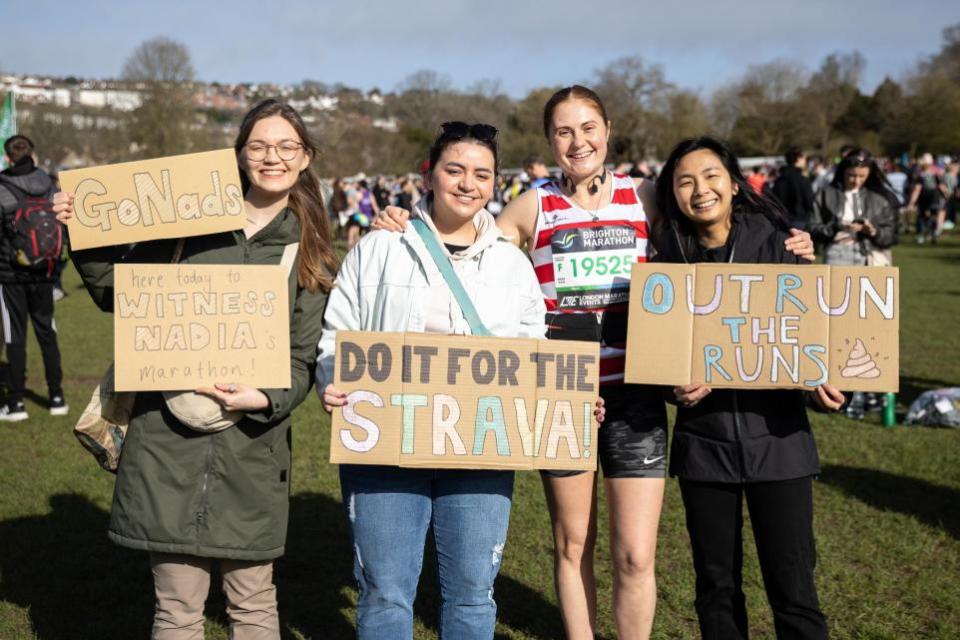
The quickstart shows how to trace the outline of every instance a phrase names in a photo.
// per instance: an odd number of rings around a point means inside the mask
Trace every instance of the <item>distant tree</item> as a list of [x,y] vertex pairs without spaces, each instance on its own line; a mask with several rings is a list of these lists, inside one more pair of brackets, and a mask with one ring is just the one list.
[[686,138],[705,134],[710,132],[710,117],[709,110],[701,98],[694,92],[682,90],[677,90],[666,97],[665,111],[654,113],[654,121],[659,120],[653,131],[651,139],[653,156],[659,158],[665,158],[677,143]]
[[195,120],[192,100],[194,71],[187,48],[182,44],[165,37],[157,37],[141,43],[126,60],[122,75],[123,79],[144,86],[142,105],[133,112],[129,129],[131,139],[138,145],[142,156],[153,157],[191,152],[199,141],[192,131],[192,126]]
[[668,110],[668,99],[676,87],[666,81],[662,67],[658,65],[649,65],[636,55],[617,59],[596,71],[596,80],[589,84],[603,99],[613,126],[610,143],[611,160],[627,160],[645,156],[655,150],[658,124],[663,121],[654,114],[662,114]]
[[797,102],[797,97],[807,81],[807,72],[802,66],[790,61],[775,60],[766,64],[750,66],[740,81],[714,94],[711,104],[711,120],[717,133],[728,138],[739,154],[746,155],[779,155],[788,144],[805,144],[806,132],[806,119],[802,109]]
[[944,29],[942,35],[944,40],[941,51],[922,64],[920,70],[923,75],[930,75],[936,73],[941,73],[955,83],[960,84],[960,22]]
[[835,136],[837,122],[848,110],[851,104],[859,95],[858,85],[865,63],[863,56],[858,52],[848,53],[832,53],[825,58],[817,72],[812,75],[808,84],[800,93],[799,98],[809,126],[809,141],[822,153],[827,153]]

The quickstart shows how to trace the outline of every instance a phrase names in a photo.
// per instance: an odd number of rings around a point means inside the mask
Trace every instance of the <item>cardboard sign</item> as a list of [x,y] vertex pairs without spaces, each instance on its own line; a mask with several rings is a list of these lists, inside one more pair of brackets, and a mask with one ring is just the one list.
[[597,427],[593,412],[599,392],[599,347],[597,343],[457,336],[416,333],[385,333],[338,331],[334,386],[348,394],[348,405],[333,412],[330,462],[341,464],[364,464],[435,468],[596,470],[597,463]]
[[114,273],[114,338],[116,388],[120,391],[157,390],[161,391],[190,390],[216,383],[238,382],[261,388],[290,388],[289,298],[287,270],[281,265],[256,265],[117,264]]
[[132,243],[154,239],[186,237],[239,229],[244,227],[244,205],[235,152],[231,149],[214,151],[60,172],[61,189],[75,193],[75,217],[67,223],[72,249],[79,249]]
[[664,385],[707,384],[716,388],[813,388],[825,382],[846,391],[897,391],[899,387],[899,270],[891,267],[836,267],[816,265],[666,264],[638,264],[633,267],[625,377],[627,382]]

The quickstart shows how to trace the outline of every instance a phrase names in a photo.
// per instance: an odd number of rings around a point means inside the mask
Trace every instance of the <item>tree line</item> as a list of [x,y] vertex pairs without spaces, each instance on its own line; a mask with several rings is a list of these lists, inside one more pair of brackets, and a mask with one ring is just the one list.
[[[812,71],[793,61],[780,59],[746,68],[740,77],[705,97],[669,80],[663,67],[633,55],[615,60],[579,81],[594,89],[604,100],[613,124],[609,157],[614,162],[664,158],[675,143],[686,136],[710,133],[728,139],[740,155],[781,155],[787,146],[799,146],[809,153],[832,157],[843,144],[856,144],[882,154],[960,153],[960,23],[944,28],[942,48],[898,81],[888,77],[869,95],[858,87],[867,60],[857,51],[831,53]],[[377,105],[357,89],[305,80],[293,95],[322,91],[338,97],[337,110],[309,112],[312,128],[323,150],[316,162],[322,176],[410,172],[419,166],[440,122],[453,119],[494,124],[501,132],[501,166],[518,167],[529,154],[549,155],[542,129],[542,105],[558,87],[537,88],[518,100],[505,95],[497,81],[482,81],[466,89],[455,88],[449,78],[430,69],[413,72]],[[121,78],[146,87],[141,107],[130,113],[66,110],[50,105],[34,105],[25,110],[18,128],[32,136],[40,150],[56,164],[73,151],[93,163],[113,162],[230,146],[241,114],[198,108],[192,102],[195,74],[187,47],[163,36],[143,42],[125,61]],[[392,119],[397,123],[395,131],[374,126],[374,119]]]

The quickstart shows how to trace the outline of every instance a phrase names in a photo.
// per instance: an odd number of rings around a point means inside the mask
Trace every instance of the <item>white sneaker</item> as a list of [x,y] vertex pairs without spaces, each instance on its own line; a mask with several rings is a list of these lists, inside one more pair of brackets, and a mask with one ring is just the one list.
[[22,401],[15,403],[6,403],[0,406],[0,421],[17,422],[25,420],[29,417],[24,405]]
[[55,416],[61,416],[69,414],[69,407],[62,396],[55,396],[50,399],[49,414]]

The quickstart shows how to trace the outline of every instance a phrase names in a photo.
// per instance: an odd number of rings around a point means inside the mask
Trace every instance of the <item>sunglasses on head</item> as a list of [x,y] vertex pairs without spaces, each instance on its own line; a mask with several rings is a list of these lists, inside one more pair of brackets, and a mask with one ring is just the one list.
[[484,142],[494,142],[498,132],[496,128],[491,125],[480,123],[470,124],[460,121],[450,121],[442,124],[440,128],[442,136],[455,139],[460,139],[469,137]]

